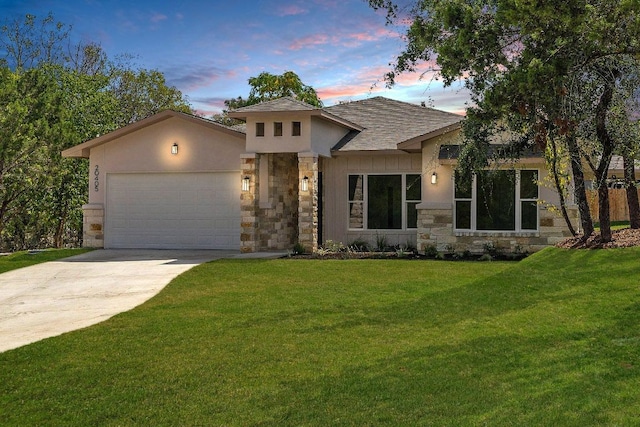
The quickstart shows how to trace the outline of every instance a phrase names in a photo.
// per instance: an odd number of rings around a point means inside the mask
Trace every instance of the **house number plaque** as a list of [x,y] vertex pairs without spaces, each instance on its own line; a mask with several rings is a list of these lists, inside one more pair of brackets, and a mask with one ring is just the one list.
[[97,192],[99,191],[99,167],[100,166],[96,165],[94,171],[94,191]]

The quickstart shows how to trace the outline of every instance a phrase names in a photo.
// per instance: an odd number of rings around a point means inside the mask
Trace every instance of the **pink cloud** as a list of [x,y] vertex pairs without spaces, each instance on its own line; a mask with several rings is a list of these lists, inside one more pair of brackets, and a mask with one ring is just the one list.
[[276,15],[281,17],[288,16],[293,16],[298,15],[305,14],[309,11],[297,5],[284,5],[280,7],[279,7],[276,13]]
[[323,45],[328,43],[329,37],[325,34],[313,34],[293,41],[289,47],[292,50],[298,50],[312,46]]
[[294,40],[289,46],[289,50],[300,50],[312,46],[316,46],[330,44],[339,45],[352,48],[357,47],[365,43],[375,42],[387,38],[398,38],[398,33],[390,30],[386,27],[368,26],[364,30],[353,32],[331,32],[331,37],[325,33],[319,33],[313,34]]

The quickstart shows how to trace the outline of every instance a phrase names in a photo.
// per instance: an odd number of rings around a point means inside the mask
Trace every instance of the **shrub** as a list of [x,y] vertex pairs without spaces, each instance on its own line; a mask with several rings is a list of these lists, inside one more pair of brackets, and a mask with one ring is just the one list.
[[370,250],[368,242],[362,239],[357,239],[353,241],[348,245],[350,251],[355,252],[367,252]]
[[436,246],[434,245],[426,245],[424,248],[424,255],[428,258],[432,258],[434,259],[438,257],[438,251]]
[[380,235],[376,233],[376,250],[379,251],[385,251],[388,245],[386,235]]
[[293,255],[298,255],[303,254],[305,253],[305,249],[303,245],[299,242],[297,242],[294,246],[292,250]]

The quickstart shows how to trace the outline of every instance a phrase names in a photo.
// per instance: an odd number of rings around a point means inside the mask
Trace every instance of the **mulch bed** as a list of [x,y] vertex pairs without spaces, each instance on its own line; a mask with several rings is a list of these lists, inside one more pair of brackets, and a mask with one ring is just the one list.
[[564,248],[583,249],[598,249],[619,248],[640,246],[640,229],[628,229],[612,230],[612,242],[603,243],[600,234],[594,234],[584,241],[582,236],[578,236],[567,239],[557,244],[556,247]]

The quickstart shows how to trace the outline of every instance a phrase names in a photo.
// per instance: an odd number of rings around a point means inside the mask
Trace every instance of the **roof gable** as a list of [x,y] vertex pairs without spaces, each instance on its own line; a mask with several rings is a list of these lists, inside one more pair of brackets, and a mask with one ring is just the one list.
[[233,128],[204,118],[170,110],[166,110],[149,117],[116,130],[77,145],[67,149],[62,152],[62,157],[88,158],[90,149],[112,141],[123,136],[171,118],[178,118],[211,128],[236,137],[244,139],[246,134],[240,129]]

